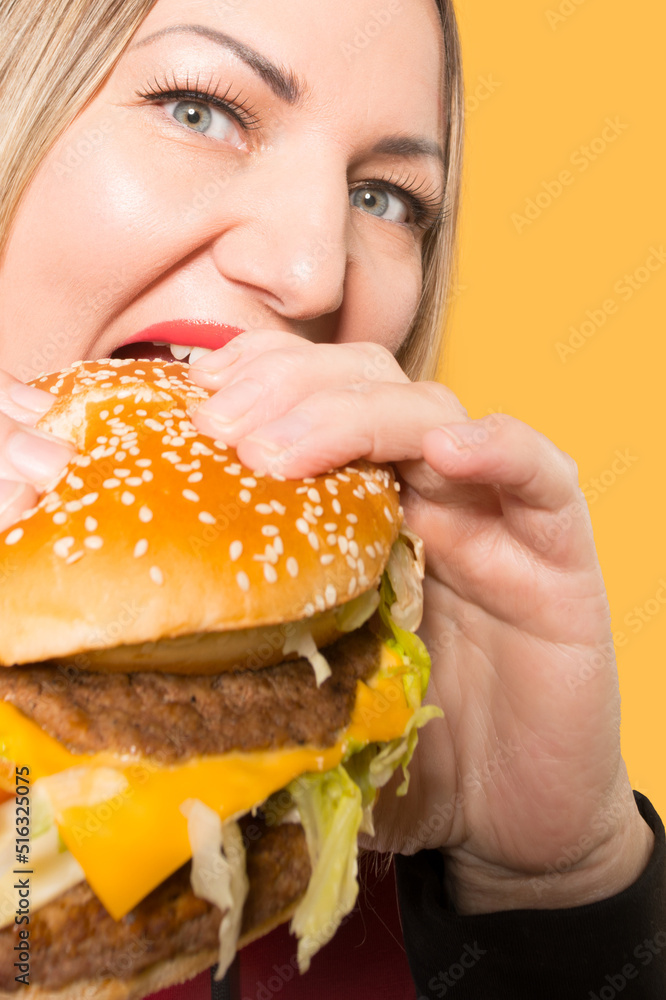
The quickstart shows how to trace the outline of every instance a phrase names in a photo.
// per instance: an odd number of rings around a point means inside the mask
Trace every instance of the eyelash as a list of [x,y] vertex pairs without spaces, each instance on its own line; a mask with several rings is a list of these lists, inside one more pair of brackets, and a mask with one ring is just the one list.
[[[201,86],[199,75],[191,86],[188,74],[184,87],[179,85],[174,74],[171,79],[160,82],[155,77],[151,86],[142,91],[135,91],[138,97],[151,103],[167,102],[173,100],[191,100],[210,105],[229,114],[244,130],[250,131],[259,127],[262,119],[254,113],[253,107],[245,100],[239,100],[241,91],[231,98],[227,98],[232,89],[230,84],[220,97],[218,92],[221,88],[219,82],[214,87],[211,81]],[[352,190],[379,187],[407,201],[413,218],[412,225],[426,231],[445,218],[440,197],[431,189],[422,190],[426,181],[417,182],[419,178],[411,176],[395,178],[392,172],[388,177],[372,178],[352,185]]]
[[210,105],[229,114],[243,129],[249,131],[257,128],[261,121],[246,100],[240,101],[241,92],[236,93],[234,97],[227,99],[232,89],[231,85],[219,96],[220,84],[212,86],[210,82],[201,87],[199,76],[191,86],[188,75],[184,87],[179,86],[174,75],[170,81],[166,80],[161,83],[155,78],[152,85],[144,91],[137,91],[137,96],[152,103],[165,102],[171,100],[191,100]]
[[413,216],[412,224],[418,228],[426,230],[434,226],[436,222],[444,218],[443,209],[440,197],[431,189],[434,185],[424,191],[425,179],[418,183],[418,177],[411,176],[395,178],[392,172],[388,177],[380,177],[356,183],[352,186],[353,190],[364,189],[381,188],[407,201]]

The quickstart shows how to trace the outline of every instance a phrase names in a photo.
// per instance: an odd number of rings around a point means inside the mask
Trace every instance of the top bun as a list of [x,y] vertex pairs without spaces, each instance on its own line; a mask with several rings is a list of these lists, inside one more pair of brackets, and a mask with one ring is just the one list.
[[54,394],[58,399],[37,426],[74,443],[79,450],[65,470],[18,523],[0,534],[1,595],[0,664],[12,665],[198,633],[248,629],[330,614],[330,610],[377,586],[403,518],[391,467],[357,461],[337,471],[299,480],[254,472],[240,463],[234,449],[199,432],[187,417],[211,393],[190,381],[187,366],[177,362],[105,359],[77,363],[62,372],[40,377],[31,383]]

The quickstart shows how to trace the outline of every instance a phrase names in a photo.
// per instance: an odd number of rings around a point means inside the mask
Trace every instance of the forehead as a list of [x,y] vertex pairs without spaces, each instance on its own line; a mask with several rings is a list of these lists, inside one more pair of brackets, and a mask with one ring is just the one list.
[[[136,33],[139,40],[167,28],[184,25],[197,25],[223,33],[252,48],[283,69],[293,72],[306,89],[305,110],[314,110],[333,124],[338,116],[351,114],[420,133],[427,132],[436,140],[441,134],[442,106],[442,34],[435,0],[279,0],[158,0]],[[215,44],[201,36],[176,32],[165,35],[160,43],[182,51],[196,49],[215,58]],[[229,56],[219,50],[220,63]]]

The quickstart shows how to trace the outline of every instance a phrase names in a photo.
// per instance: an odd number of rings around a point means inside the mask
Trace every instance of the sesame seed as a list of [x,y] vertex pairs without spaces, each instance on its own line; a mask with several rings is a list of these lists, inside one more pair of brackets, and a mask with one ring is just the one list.
[[115,468],[114,471],[114,476],[122,479],[128,477],[130,474],[130,470],[122,468]]
[[236,576],[237,583],[242,590],[246,592],[250,590],[250,583],[249,579],[247,575],[244,571],[240,571]]
[[349,540],[349,551],[352,556],[358,557],[359,553],[359,546],[355,540]]
[[358,523],[358,519],[357,515],[353,513],[350,513],[346,515],[347,520],[351,523],[354,524]]
[[384,505],[384,513],[387,519],[390,523],[394,523],[394,519],[388,507]]
[[84,506],[88,506],[94,503],[98,499],[99,495],[97,492],[87,494],[81,498],[81,502]]
[[67,514],[61,511],[53,514],[53,523],[58,525],[66,523],[68,519]]
[[328,492],[335,496],[338,494],[338,485],[334,479],[325,479],[325,485]]
[[278,501],[274,499],[270,501],[270,505],[273,510],[274,511],[279,514],[284,515],[286,511],[286,507]]
[[128,491],[124,491],[121,496],[121,502],[125,505],[130,505],[134,503],[135,499],[135,495]]
[[231,543],[229,550],[231,560],[234,561],[238,559],[242,553],[243,549],[243,546],[241,541],[236,540]]
[[212,525],[216,523],[216,518],[210,513],[205,511],[201,511],[198,515],[198,519],[203,523]]
[[321,497],[317,489],[313,488],[309,488],[307,492],[307,496],[313,503],[320,504],[321,502]]
[[348,550],[348,541],[346,537],[339,535],[337,541],[338,539],[338,545],[342,554],[346,554]]
[[20,541],[23,536],[24,532],[23,528],[19,528],[12,529],[6,537],[4,542],[8,545],[13,545]]
[[199,502],[200,498],[198,494],[193,491],[189,489],[184,489],[182,492],[183,497],[188,500],[192,502]]
[[317,594],[315,597],[315,605],[317,610],[322,611],[326,610],[326,604],[323,595]]
[[284,548],[282,540],[280,536],[276,536],[273,543],[273,549],[278,555],[282,555],[284,552]]
[[201,481],[204,475],[200,472],[196,471],[191,473],[188,477],[188,482],[195,483]]
[[334,559],[334,555],[330,554],[325,554],[320,557],[320,563],[323,565],[329,565]]
[[66,478],[66,482],[70,485],[72,489],[78,490],[82,488],[84,484],[82,479],[78,476],[71,472]]
[[340,502],[336,497],[332,502],[332,506],[334,511],[338,515],[342,513],[342,510]]
[[255,512],[262,514],[273,514],[273,507],[269,504],[264,503],[260,503],[255,505]]
[[272,583],[276,582],[278,578],[278,575],[275,569],[270,563],[266,562],[264,565],[264,575],[267,582]]
[[159,432],[163,431],[165,429],[163,424],[160,423],[153,418],[147,418],[145,421],[145,425],[150,429]]
[[365,546],[365,550],[368,555],[372,558],[376,557],[375,547],[371,544],[369,544]]
[[88,515],[85,520],[85,527],[88,532],[93,532],[98,528],[98,523],[96,519]]
[[330,606],[335,605],[337,598],[337,592],[335,587],[331,584],[327,584],[325,591],[325,597],[326,603]]
[[133,555],[137,558],[143,556],[147,552],[148,546],[148,542],[145,538],[140,540],[135,544]]
[[121,480],[114,478],[110,478],[105,480],[102,484],[103,488],[108,489],[114,488],[121,485]]
[[140,508],[139,513],[139,518],[142,522],[147,523],[151,521],[153,516],[151,509],[144,505]]
[[261,529],[262,534],[268,537],[272,537],[279,534],[279,528],[274,525],[264,525]]
[[293,578],[297,577],[299,570],[297,560],[293,557],[289,557],[286,563],[286,567],[288,572]]
[[67,502],[64,506],[64,510],[71,513],[78,512],[82,508],[82,504],[80,500],[73,500]]
[[240,479],[240,484],[246,487],[252,488],[257,486],[257,480],[253,477],[244,477]]
[[145,482],[151,482],[153,478],[153,474],[150,470],[146,469],[142,471],[142,480]]
[[90,535],[84,540],[84,544],[87,548],[94,549],[98,549],[102,547],[103,543],[103,539],[99,536],[94,535]]
[[310,530],[309,524],[302,518],[298,518],[296,522],[296,527],[299,532],[303,534],[308,534]]
[[333,532],[337,531],[338,526],[337,523],[333,522],[328,522],[324,524],[324,529],[329,532]]
[[249,503],[252,498],[251,492],[247,489],[242,489],[239,494],[239,499],[244,503]]
[[149,570],[149,575],[151,579],[154,583],[158,585],[163,585],[164,580],[163,574],[160,568],[156,566],[151,566]]
[[148,467],[152,464],[152,460],[148,458],[141,458],[136,461],[136,465],[141,468]]
[[125,481],[125,485],[133,487],[137,487],[142,485],[143,481],[141,477],[131,476],[133,477],[128,477]]
[[53,547],[55,554],[64,559],[68,554],[70,549],[74,543],[75,539],[72,537],[66,537],[57,540],[54,544]]
[[66,564],[71,564],[77,561],[84,556],[84,550],[77,550],[69,555],[66,559]]
[[319,541],[317,535],[313,532],[308,532],[308,541],[315,551],[318,551],[319,547]]

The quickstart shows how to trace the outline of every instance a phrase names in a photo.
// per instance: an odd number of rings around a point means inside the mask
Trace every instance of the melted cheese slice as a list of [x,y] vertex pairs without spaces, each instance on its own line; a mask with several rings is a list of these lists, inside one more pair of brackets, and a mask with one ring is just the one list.
[[[106,753],[74,755],[13,706],[0,701],[0,755],[19,766],[29,765],[31,785],[38,779],[74,767],[117,769],[127,779],[124,791],[94,806],[69,806],[56,811],[56,822],[66,846],[81,866],[92,889],[114,919],[120,919],[145,896],[191,857],[186,820],[179,808],[187,798],[199,799],[226,819],[246,813],[302,773],[329,771],[354,751],[371,742],[387,741],[401,736],[413,712],[406,701],[400,673],[358,684],[352,720],[333,747],[325,748],[303,747],[199,757],[168,767],[148,758],[133,758]],[[382,646],[382,667],[398,671],[404,668],[399,655]],[[8,789],[15,783],[12,773]]]

